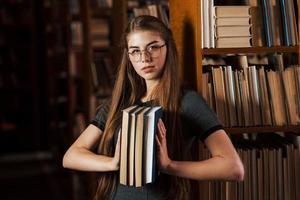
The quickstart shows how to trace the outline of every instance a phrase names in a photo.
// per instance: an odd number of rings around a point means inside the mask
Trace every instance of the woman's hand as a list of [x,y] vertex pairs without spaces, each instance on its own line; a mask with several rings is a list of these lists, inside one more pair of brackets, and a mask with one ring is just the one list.
[[112,169],[116,171],[117,170],[119,170],[120,164],[120,141],[121,129],[118,134],[118,138],[115,150],[114,157],[112,159]]
[[157,125],[158,127],[158,132],[155,137],[156,137],[157,149],[158,164],[160,169],[162,172],[166,172],[169,165],[170,165],[171,161],[168,155],[167,145],[166,136],[166,129],[162,120],[160,118],[159,121]]

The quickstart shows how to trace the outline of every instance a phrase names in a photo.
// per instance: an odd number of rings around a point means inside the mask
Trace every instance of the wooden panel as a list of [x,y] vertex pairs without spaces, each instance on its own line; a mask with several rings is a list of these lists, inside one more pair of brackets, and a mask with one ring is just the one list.
[[115,0],[113,1],[112,20],[112,48],[114,53],[113,54],[113,64],[116,68],[118,64],[119,66],[120,58],[121,58],[122,50],[119,45],[122,41],[121,40],[122,35],[127,25],[128,20],[127,17],[127,1],[121,0]]
[[201,55],[201,44],[200,21],[200,0],[187,0],[185,1],[175,0],[170,2],[170,24],[175,40],[178,50],[179,59],[180,67],[180,71],[181,79],[189,85],[195,88],[198,86],[198,91],[200,91],[200,86],[202,73],[201,62],[202,62]]

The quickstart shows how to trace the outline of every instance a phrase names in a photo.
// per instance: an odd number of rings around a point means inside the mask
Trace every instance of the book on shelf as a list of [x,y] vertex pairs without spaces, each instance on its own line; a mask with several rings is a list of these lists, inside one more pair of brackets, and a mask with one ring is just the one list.
[[212,0],[206,1],[208,0],[201,0],[201,27],[202,39],[201,37],[202,43],[202,48],[213,48],[215,47],[214,30],[215,24],[214,15],[214,11],[213,6],[214,8],[214,3]]
[[83,35],[82,22],[76,21],[72,21],[70,27],[71,25],[71,35],[72,45],[77,46],[79,46],[83,45]]
[[220,17],[250,17],[250,6],[216,6],[214,7],[215,11],[215,16]]
[[215,30],[215,35],[217,38],[220,37],[249,37],[251,36],[250,27],[252,26],[248,25],[245,25],[247,26],[217,26]]
[[215,20],[215,25],[218,26],[245,26],[251,24],[250,19],[251,19],[249,15],[248,17],[217,17]]
[[269,47],[273,46],[276,44],[274,43],[275,37],[274,24],[272,20],[273,20],[273,11],[271,8],[270,1],[268,0],[262,0],[261,2],[263,21],[264,28],[265,32],[266,46]]
[[251,21],[252,27],[251,25],[252,42],[252,46],[256,47],[259,46],[264,46],[265,42],[264,31],[263,27],[262,12],[260,8],[257,4],[257,2],[258,1],[254,0],[254,4],[252,0],[250,3],[251,7],[250,11],[251,17]]
[[232,48],[247,47],[251,47],[251,36],[241,36],[243,37],[236,36],[238,37],[231,36],[233,37],[229,36],[231,37],[216,37],[216,42],[215,40],[216,46],[216,48]]
[[158,174],[158,170],[156,164],[156,152],[155,135],[156,135],[158,119],[162,117],[162,109],[160,106],[148,107],[135,105],[130,107],[123,110],[122,120],[121,137],[120,177],[120,183],[124,185],[138,187],[142,186],[146,184],[151,183],[155,181]]

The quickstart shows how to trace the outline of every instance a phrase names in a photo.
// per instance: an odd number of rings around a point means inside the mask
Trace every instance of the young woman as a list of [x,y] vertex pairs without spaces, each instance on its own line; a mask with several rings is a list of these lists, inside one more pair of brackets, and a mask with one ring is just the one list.
[[[177,199],[181,200],[189,199],[190,179],[197,180],[213,180],[217,179],[242,181],[244,172],[242,164],[236,151],[217,118],[204,101],[195,91],[181,89],[178,73],[178,64],[176,46],[171,31],[157,18],[149,16],[141,16],[135,18],[129,23],[124,35],[124,49],[121,63],[119,67],[112,98],[101,106],[91,123],[68,150],[63,158],[63,166],[74,170],[101,172],[95,199]],[[161,172],[156,182],[139,188],[123,186],[119,184],[120,138],[119,134],[121,122],[122,110],[134,104],[149,105],[159,105],[163,107],[164,113],[163,119],[158,122],[158,133],[156,137],[157,151],[157,163]],[[198,138],[204,142],[211,154],[211,159],[200,161],[190,161],[191,155],[190,145],[194,138]]]

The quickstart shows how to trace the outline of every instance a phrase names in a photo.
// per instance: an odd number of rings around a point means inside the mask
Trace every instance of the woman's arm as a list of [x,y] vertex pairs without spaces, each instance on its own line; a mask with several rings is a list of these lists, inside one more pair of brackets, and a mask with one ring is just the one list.
[[233,180],[242,181],[244,177],[244,170],[243,165],[237,153],[230,140],[226,134],[224,130],[220,130],[216,131],[206,138],[205,143],[211,154],[212,158],[206,160],[200,161],[173,161],[168,157],[166,141],[166,130],[161,120],[160,120],[158,124],[158,134],[156,139],[158,146],[158,158],[161,171],[168,174],[181,177],[197,180],[214,180],[218,179],[225,180]]
[[67,151],[63,158],[63,167],[73,169],[84,171],[114,171],[119,169],[120,138],[118,138],[117,146],[116,147],[114,157],[110,157],[102,155],[97,155],[90,150],[99,142],[100,138],[103,133],[100,129],[93,125],[89,125]]

